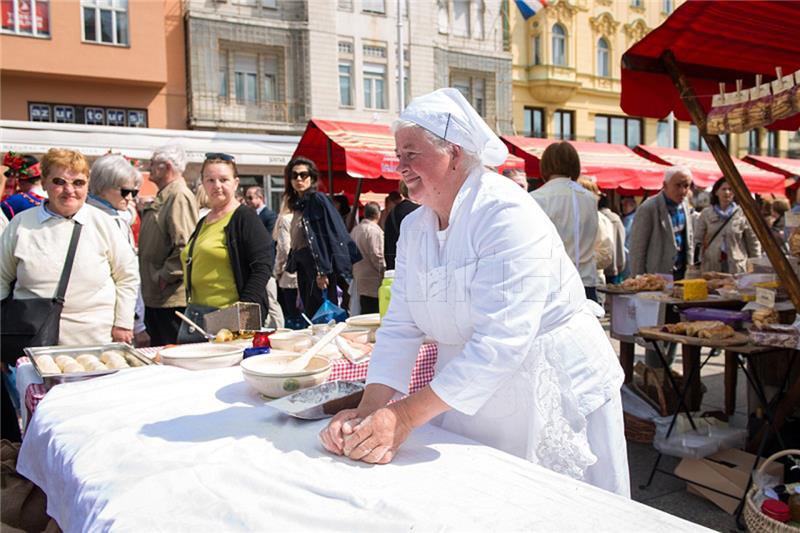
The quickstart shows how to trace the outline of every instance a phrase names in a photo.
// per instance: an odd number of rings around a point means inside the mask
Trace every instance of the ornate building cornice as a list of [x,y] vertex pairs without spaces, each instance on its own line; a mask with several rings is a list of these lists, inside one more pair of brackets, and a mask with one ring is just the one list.
[[640,40],[651,30],[643,19],[639,18],[628,24],[624,24],[624,31],[629,40],[629,45],[632,45]]
[[594,17],[590,18],[590,25],[596,34],[606,37],[611,37],[616,33],[620,25],[620,22],[614,20],[613,15],[609,12],[604,12]]

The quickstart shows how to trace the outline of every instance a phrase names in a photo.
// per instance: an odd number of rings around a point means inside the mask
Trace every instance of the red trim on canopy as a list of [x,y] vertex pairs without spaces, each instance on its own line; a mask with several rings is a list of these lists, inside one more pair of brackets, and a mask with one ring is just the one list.
[[[594,178],[601,189],[619,189],[628,193],[640,192],[644,190],[659,190],[663,182],[664,168],[641,157],[625,145],[573,141],[568,141],[577,149],[581,162],[581,174]],[[524,159],[526,163],[526,174],[532,177],[540,177],[539,161],[546,147],[559,140],[513,136],[501,137],[508,147],[510,152]]]
[[504,170],[508,169],[512,169],[524,171],[526,170],[525,160],[521,158],[514,155],[509,154],[509,155],[504,163],[497,167],[496,171],[501,174]]
[[[709,187],[723,175],[716,161],[711,153],[698,151],[688,151],[662,147],[640,145],[634,150],[639,154],[657,163],[665,165],[675,165],[686,166],[692,171],[693,181],[696,186],[703,188]],[[769,193],[785,197],[785,179],[783,175],[763,170],[736,158],[732,158],[733,162],[739,171],[745,184],[752,193]]]
[[800,177],[800,160],[756,155],[746,155],[743,160],[767,171],[783,174],[786,178],[795,178]]
[[[742,79],[744,88],[753,87],[755,74],[762,74],[764,82],[775,80],[775,67],[781,67],[784,77],[800,69],[800,2],[775,0],[707,1],[694,1],[690,0],[679,7],[658,27],[629,49],[622,57],[622,80],[621,107],[629,115],[663,119],[672,111],[679,120],[692,120],[670,78],[661,65],[660,58],[667,49],[672,51],[680,69],[687,77],[706,113],[710,110],[711,95],[719,93],[718,83],[727,81],[726,92],[734,92],[736,79]],[[800,113],[769,125],[769,129],[797,130],[800,126]]]

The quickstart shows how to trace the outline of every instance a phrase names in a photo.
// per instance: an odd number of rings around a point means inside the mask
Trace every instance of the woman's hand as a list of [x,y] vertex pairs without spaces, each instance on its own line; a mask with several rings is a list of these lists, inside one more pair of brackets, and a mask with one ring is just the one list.
[[394,457],[400,445],[406,440],[413,429],[412,422],[402,402],[398,402],[392,405],[377,410],[365,418],[350,435],[345,435],[343,451],[345,455],[354,460],[377,464],[385,464],[390,462]]
[[115,342],[121,342],[131,344],[133,340],[133,332],[131,329],[127,329],[114,326],[111,331],[112,341]]
[[330,422],[319,434],[319,438],[325,449],[334,454],[338,455],[342,455],[345,435],[351,434],[353,429],[361,420],[358,413],[358,409],[347,409],[341,411],[334,416]]
[[329,281],[327,276],[325,275],[318,275],[316,279],[316,282],[319,289],[322,290],[326,289],[328,286]]

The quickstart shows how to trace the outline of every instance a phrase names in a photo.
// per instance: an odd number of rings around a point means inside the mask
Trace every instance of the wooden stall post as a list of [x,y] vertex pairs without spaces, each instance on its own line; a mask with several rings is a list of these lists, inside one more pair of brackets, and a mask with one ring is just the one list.
[[717,162],[750,224],[766,252],[769,259],[781,281],[786,287],[796,310],[800,311],[800,282],[786,257],[782,252],[758,210],[731,157],[718,135],[711,135],[706,132],[706,114],[697,100],[694,91],[679,68],[672,52],[668,49],[661,57],[662,63],[669,74],[694,122]]

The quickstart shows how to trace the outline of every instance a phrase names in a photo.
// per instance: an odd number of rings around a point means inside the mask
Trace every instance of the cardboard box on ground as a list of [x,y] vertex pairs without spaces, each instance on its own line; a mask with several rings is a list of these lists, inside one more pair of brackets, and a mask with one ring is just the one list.
[[[706,498],[730,514],[734,513],[744,493],[755,458],[755,455],[736,449],[727,449],[702,459],[683,459],[675,469],[675,474],[687,481],[687,492]],[[772,463],[766,469],[767,474],[782,480],[783,465],[779,463]],[[736,496],[736,498],[724,495],[691,483],[691,480]],[[759,463],[763,462],[762,458]]]

